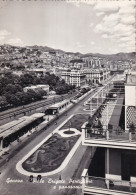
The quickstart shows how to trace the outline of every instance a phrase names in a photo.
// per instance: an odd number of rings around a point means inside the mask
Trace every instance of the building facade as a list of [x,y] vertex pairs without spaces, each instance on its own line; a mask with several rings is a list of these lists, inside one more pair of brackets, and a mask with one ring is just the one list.
[[76,87],[80,87],[85,85],[86,83],[86,76],[84,72],[83,71],[75,70],[69,70],[62,72],[61,77],[63,79],[64,79],[67,84],[75,85]]
[[111,72],[107,69],[85,69],[84,71],[86,75],[86,78],[89,83],[90,80],[90,82],[95,84],[100,83],[107,79],[109,77],[110,73]]
[[[106,117],[103,121],[106,121],[106,128],[100,127],[102,128],[89,127],[85,124],[83,125],[82,130],[82,144],[86,146],[90,146],[91,160],[92,158],[90,165],[83,170],[82,177],[82,191],[84,195],[106,195],[104,194],[113,195],[132,195],[136,194],[136,139],[135,122],[136,114],[133,119],[132,114],[135,114],[136,104],[135,103],[136,94],[135,85],[135,78],[131,73],[131,77],[130,75],[126,77],[125,94],[118,93],[117,98],[113,99],[113,98],[109,99],[104,102],[99,109],[100,115],[98,116],[98,112],[96,115],[101,121],[104,116]],[[122,108],[125,107],[125,125],[128,128],[121,128],[119,122],[120,117],[122,114]],[[133,132],[130,126],[127,126],[129,121],[129,123],[133,122]],[[109,124],[112,121],[114,128],[110,127]],[[130,118],[130,107],[132,113]],[[124,97],[125,99],[125,105],[124,102]],[[134,109],[132,112],[132,107]]]
[[130,72],[132,73],[127,74],[127,77],[125,85],[125,105],[126,103],[125,112],[125,129],[128,130],[129,130],[129,128],[133,125],[135,128],[136,126],[136,73],[134,72]]

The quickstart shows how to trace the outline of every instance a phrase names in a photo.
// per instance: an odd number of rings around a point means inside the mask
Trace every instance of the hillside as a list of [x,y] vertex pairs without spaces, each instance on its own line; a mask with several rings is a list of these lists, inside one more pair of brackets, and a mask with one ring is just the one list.
[[38,50],[42,52],[50,52],[57,53],[55,52],[59,53],[69,55],[79,56],[81,58],[90,57],[94,57],[105,58],[110,61],[114,61],[118,60],[116,61],[123,60],[135,60],[136,62],[136,52],[126,53],[109,54],[92,53],[83,54],[78,52],[74,53],[75,52],[68,52],[58,49],[54,49],[50,47],[46,46],[40,46],[36,45],[32,46],[22,47],[7,45],[1,45],[0,47],[5,47],[12,48],[16,49],[15,48],[21,49],[30,48],[34,50]]

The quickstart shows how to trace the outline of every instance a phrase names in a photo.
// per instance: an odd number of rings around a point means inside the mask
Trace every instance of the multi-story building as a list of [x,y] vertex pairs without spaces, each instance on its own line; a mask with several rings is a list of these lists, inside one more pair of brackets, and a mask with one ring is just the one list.
[[87,81],[91,81],[93,83],[100,83],[109,77],[110,73],[110,71],[106,69],[85,69],[84,72],[85,72]]
[[76,69],[76,70],[65,69],[61,71],[61,78],[65,80],[66,83],[74,85],[77,87],[79,87],[85,85],[87,81],[88,82],[95,83],[95,84],[100,83],[107,79],[109,77],[110,73],[111,72],[107,69],[83,69],[83,68],[80,70]]
[[126,104],[125,109],[125,129],[128,130],[129,130],[129,129],[132,125],[135,126],[136,126],[136,72],[129,72],[131,73],[127,74],[127,78],[125,79],[127,79],[125,85],[125,106]]
[[84,57],[86,58],[82,58],[86,65],[86,67],[90,69],[91,68],[92,69],[97,68],[97,69],[101,68],[101,63],[99,58],[95,57]]
[[43,74],[43,77],[46,73],[47,72],[46,69],[40,68],[35,69],[37,68],[33,69],[35,68],[31,69],[26,69],[25,71],[26,73],[30,73],[34,74],[38,77],[42,76]]
[[[136,130],[135,132],[136,124],[136,75],[131,73],[127,77],[125,85],[125,92],[123,93],[119,88],[120,86],[118,84],[118,93],[116,98],[106,99],[101,105],[95,114],[95,120],[101,120],[101,123],[106,125],[96,127],[92,126],[90,127],[85,124],[82,129],[82,144],[90,147],[90,152],[92,152],[92,159],[90,165],[83,170],[82,177],[82,190],[84,195],[132,195],[136,194]],[[124,128],[122,125],[123,119],[120,126],[120,121],[125,116],[125,123]],[[125,103],[123,102],[125,98]]]
[[61,78],[64,79],[67,84],[75,85],[76,87],[80,87],[85,85],[86,83],[86,76],[84,72],[83,71],[75,70],[67,70],[63,72],[62,71]]

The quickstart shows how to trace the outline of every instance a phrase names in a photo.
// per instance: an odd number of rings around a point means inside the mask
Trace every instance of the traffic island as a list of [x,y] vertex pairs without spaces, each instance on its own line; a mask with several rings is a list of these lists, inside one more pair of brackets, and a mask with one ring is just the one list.
[[[88,116],[82,117],[85,115],[79,114],[75,115],[73,115],[57,128],[56,128],[54,132],[49,135],[40,143],[33,149],[21,160],[17,163],[16,168],[20,173],[28,176],[32,175],[35,176],[39,175],[46,176],[52,175],[58,173],[64,169],[67,165],[74,154],[81,143],[81,134],[80,130],[83,123],[87,120]],[[65,128],[70,124],[73,126],[69,128]]]
[[88,120],[89,114],[79,114],[81,113],[74,115],[69,119],[65,123],[60,129],[60,130],[72,128],[79,130],[81,133],[81,128],[85,121],[86,122]]
[[68,128],[70,129],[66,129],[58,131],[58,135],[59,134],[63,137],[70,137],[78,135],[81,135],[81,132],[74,128]]
[[79,137],[79,135],[74,136],[65,138],[56,133],[41,145],[30,157],[23,162],[22,166],[26,171],[34,173],[45,173],[53,171],[59,168],[62,163],[74,145],[78,139]]

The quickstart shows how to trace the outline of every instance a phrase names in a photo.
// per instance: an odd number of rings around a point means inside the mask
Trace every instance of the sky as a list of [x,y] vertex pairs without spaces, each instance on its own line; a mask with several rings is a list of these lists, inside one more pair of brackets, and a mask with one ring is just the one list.
[[7,0],[0,0],[0,44],[9,44],[19,46],[31,46],[33,45],[46,46],[70,52],[93,53],[112,54],[122,52],[134,52],[136,43],[136,0],[56,0]]

